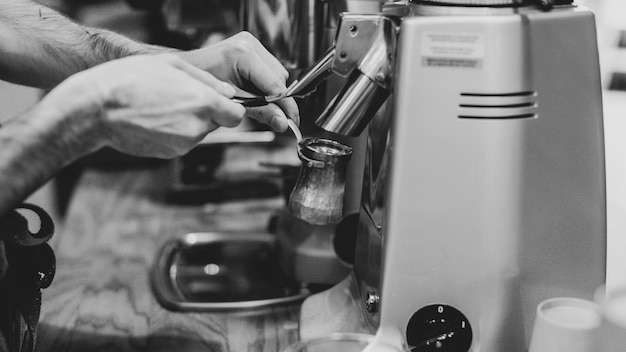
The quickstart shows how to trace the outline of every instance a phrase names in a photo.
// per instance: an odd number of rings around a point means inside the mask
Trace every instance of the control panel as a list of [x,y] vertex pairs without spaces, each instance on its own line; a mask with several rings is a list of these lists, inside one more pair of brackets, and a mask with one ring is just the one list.
[[412,352],[428,352],[432,351],[443,352],[468,352],[471,346],[473,335],[471,325],[465,316],[458,310],[451,306],[443,304],[432,304],[424,307],[415,312],[410,319],[407,328],[407,342]]

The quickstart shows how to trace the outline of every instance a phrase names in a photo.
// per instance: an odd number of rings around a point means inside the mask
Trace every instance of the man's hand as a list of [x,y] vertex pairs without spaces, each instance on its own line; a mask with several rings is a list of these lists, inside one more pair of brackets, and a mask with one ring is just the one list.
[[[32,0],[16,1],[0,1],[0,79],[24,85],[43,88],[52,88],[73,74],[108,61],[135,55],[147,55],[174,52],[173,49],[154,46],[136,42],[112,32],[100,29],[85,27],[71,21],[62,15]],[[209,47],[192,51],[174,53],[189,63],[212,74],[219,79],[232,84],[241,89],[238,94],[246,96],[246,91],[255,95],[269,95],[283,92],[288,75],[278,60],[271,55],[256,38],[247,32],[243,32]],[[293,99],[285,99],[276,104],[271,104],[264,107],[247,109],[246,115],[268,125],[275,130],[281,132],[287,129],[286,116],[299,123],[298,107]]]
[[[185,62],[177,56],[170,54],[148,56],[135,56],[109,62],[74,75],[49,93],[40,104],[46,106],[66,106],[70,100],[79,101],[78,105],[72,102],[67,109],[80,109],[84,113],[78,114],[73,111],[67,111],[62,115],[94,120],[85,135],[92,136],[102,146],[106,145],[128,154],[140,156],[168,158],[183,154],[190,150],[209,132],[220,126],[232,127],[238,125],[245,115],[245,108],[229,100],[235,93],[234,87],[217,79],[210,74]],[[85,125],[85,121],[74,121],[80,125]]]
[[[220,80],[231,83],[242,90],[255,94],[271,95],[285,92],[288,73],[278,60],[268,51],[264,48],[262,44],[248,32],[242,32],[211,46],[193,51],[175,53],[193,65],[211,73]],[[277,131],[283,132],[288,128],[286,119],[290,118],[299,124],[299,113],[297,103],[291,98],[281,100],[277,103],[257,108],[248,108],[245,115],[268,125]]]

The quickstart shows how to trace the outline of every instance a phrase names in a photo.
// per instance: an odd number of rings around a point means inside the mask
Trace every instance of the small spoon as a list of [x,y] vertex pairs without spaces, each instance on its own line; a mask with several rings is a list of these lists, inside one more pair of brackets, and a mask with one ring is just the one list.
[[287,119],[287,122],[289,127],[295,136],[298,145],[300,144],[303,138],[302,134],[297,124],[291,119]]

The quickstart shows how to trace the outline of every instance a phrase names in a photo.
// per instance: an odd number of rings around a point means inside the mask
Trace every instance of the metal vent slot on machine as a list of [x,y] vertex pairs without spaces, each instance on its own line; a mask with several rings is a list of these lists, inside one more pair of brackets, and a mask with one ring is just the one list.
[[483,93],[461,93],[460,96],[458,118],[467,119],[525,119],[537,117],[537,93],[533,91],[489,94]]

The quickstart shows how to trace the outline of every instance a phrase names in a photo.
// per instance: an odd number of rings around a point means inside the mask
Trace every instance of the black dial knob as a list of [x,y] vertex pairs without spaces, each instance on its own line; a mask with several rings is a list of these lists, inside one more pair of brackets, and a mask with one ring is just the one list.
[[434,304],[422,308],[415,312],[409,321],[407,328],[407,342],[413,352],[428,352],[432,351],[441,352],[467,352],[471,346],[473,336],[470,324],[466,317],[458,310],[454,307],[442,304]]

